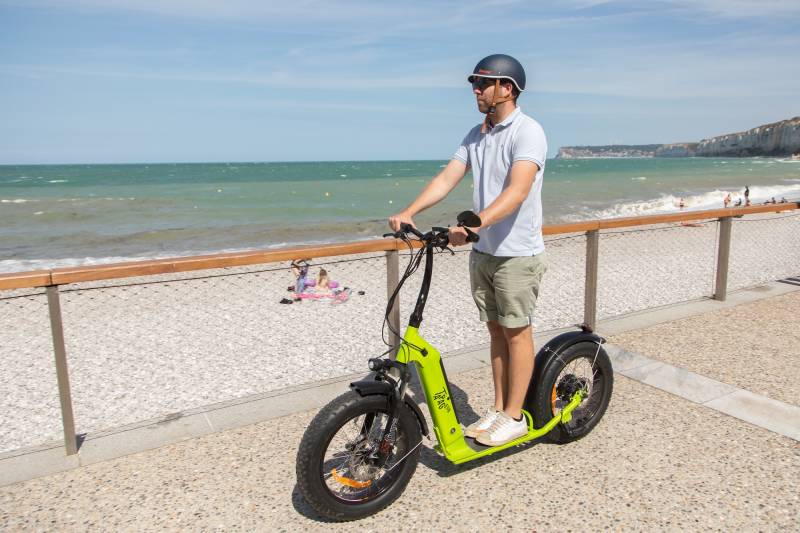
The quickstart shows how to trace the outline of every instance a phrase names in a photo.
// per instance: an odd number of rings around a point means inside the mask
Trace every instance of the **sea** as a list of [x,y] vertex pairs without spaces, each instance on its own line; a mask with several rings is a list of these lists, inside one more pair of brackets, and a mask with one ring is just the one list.
[[[386,219],[410,203],[447,161],[344,161],[340,162],[120,164],[66,165],[0,165],[0,272],[18,272],[38,269],[245,250],[266,249],[302,244],[355,241],[376,238],[388,230]],[[773,198],[800,199],[800,162],[775,158],[712,159],[708,158],[548,159],[543,184],[544,224],[676,212],[682,199],[687,211],[722,207],[725,195],[730,193],[734,202],[743,196],[744,187],[749,185],[751,202],[762,203]],[[419,227],[454,224],[457,213],[472,208],[472,178],[469,174],[445,200],[414,219]]]

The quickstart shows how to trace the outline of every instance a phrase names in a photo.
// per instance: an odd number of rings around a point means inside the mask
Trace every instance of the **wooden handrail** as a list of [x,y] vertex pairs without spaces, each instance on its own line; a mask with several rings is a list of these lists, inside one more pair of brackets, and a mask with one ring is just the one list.
[[[386,238],[366,241],[315,246],[290,247],[278,249],[214,254],[77,267],[70,267],[5,274],[0,274],[0,290],[40,287],[90,281],[240,266],[278,262],[296,259],[338,256],[405,249],[405,244],[398,240]],[[687,221],[796,210],[800,208],[800,203],[789,203],[698,211],[691,211],[659,215],[587,221],[564,224],[548,225],[543,228],[543,235],[578,233],[594,230],[611,229]]]

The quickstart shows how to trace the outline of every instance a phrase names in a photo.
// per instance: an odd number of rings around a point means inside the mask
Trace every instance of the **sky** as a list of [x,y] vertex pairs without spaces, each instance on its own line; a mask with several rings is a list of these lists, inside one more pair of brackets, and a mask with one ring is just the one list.
[[547,134],[550,157],[566,145],[639,144],[694,141],[800,115],[800,70],[798,66],[800,2],[796,0],[722,0],[630,1],[572,0],[557,2],[462,0],[456,1],[178,0],[0,0],[0,164],[449,159],[467,131],[482,120],[466,78],[480,58],[495,53],[513,54],[525,67],[529,86],[518,102],[523,111],[539,121]]

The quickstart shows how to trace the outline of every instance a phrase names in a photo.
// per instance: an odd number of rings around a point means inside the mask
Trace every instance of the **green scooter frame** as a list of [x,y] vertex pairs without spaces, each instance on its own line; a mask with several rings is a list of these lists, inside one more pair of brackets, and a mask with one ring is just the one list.
[[[449,228],[435,227],[424,235],[412,226],[402,225],[400,231],[386,236],[403,239],[409,247],[418,246],[420,250],[412,253],[408,266],[387,303],[386,320],[405,281],[410,278],[425,259],[425,271],[414,310],[392,358],[377,357],[369,359],[370,377],[350,384],[351,390],[334,399],[319,412],[305,431],[298,450],[296,469],[299,490],[305,500],[320,514],[334,520],[354,520],[376,513],[400,496],[416,469],[424,436],[431,437],[426,418],[412,397],[406,394],[413,378],[412,367],[416,367],[438,442],[435,449],[453,463],[460,464],[496,453],[547,435],[549,440],[560,443],[571,442],[587,434],[602,416],[610,398],[613,376],[611,364],[601,345],[604,341],[587,326],[555,336],[538,351],[523,410],[529,432],[519,438],[497,447],[485,446],[465,436],[454,406],[440,352],[419,335],[431,283],[434,251],[449,251]],[[458,217],[459,226],[480,227],[480,218],[466,211]],[[406,234],[414,234],[420,240],[413,244]],[[468,232],[470,242],[478,242],[478,236]],[[392,334],[401,335],[388,324]],[[535,421],[544,425],[540,428],[534,428]],[[591,375],[582,366],[585,362]]]
[[432,419],[435,434],[439,443],[435,448],[454,464],[460,464],[504,450],[544,436],[552,430],[558,423],[568,423],[572,419],[571,413],[583,400],[583,391],[577,391],[566,406],[542,428],[534,429],[532,416],[527,411],[522,410],[528,422],[529,432],[524,436],[500,446],[488,447],[464,436],[451,396],[440,352],[420,336],[417,328],[410,326],[405,330],[404,341],[396,354],[396,362],[407,365],[415,363]]

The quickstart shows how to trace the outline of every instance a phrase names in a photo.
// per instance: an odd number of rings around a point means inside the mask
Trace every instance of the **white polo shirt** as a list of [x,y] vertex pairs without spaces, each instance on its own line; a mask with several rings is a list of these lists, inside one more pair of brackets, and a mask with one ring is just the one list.
[[511,114],[485,134],[481,133],[481,125],[474,127],[466,136],[453,157],[471,167],[474,181],[473,202],[474,211],[478,213],[491,204],[507,186],[512,164],[517,161],[534,161],[539,168],[529,194],[518,209],[502,220],[487,228],[481,228],[479,232],[480,239],[472,249],[498,257],[508,257],[537,255],[543,252],[541,191],[547,151],[547,141],[543,130],[539,123],[524,114],[518,106]]

